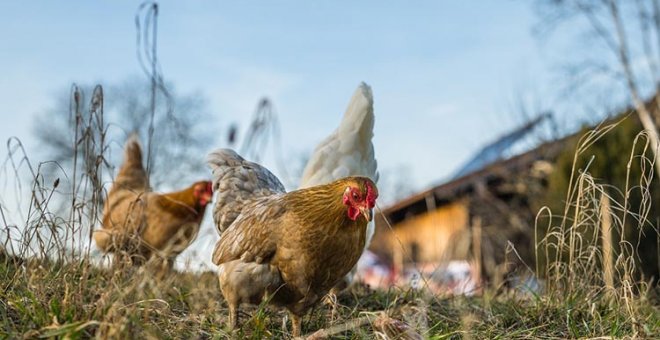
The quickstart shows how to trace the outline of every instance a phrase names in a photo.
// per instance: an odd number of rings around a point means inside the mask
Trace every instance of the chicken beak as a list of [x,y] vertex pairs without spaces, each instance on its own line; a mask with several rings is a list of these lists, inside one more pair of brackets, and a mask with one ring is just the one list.
[[369,208],[365,207],[361,208],[360,207],[360,211],[367,221],[371,221],[373,217],[373,210]]
[[204,193],[201,198],[200,200],[200,204],[205,205],[206,205],[211,202],[212,198],[213,198],[212,193]]

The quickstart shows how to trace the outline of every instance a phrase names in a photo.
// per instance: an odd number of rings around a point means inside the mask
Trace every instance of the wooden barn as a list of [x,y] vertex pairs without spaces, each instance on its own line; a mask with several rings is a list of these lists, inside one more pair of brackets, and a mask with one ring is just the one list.
[[[505,159],[496,160],[480,168],[476,165],[468,163],[465,168],[467,173],[459,173],[456,178],[413,195],[388,207],[376,216],[376,231],[370,249],[399,272],[411,264],[441,264],[451,260],[465,260],[472,261],[477,257],[480,261],[473,261],[482,277],[494,279],[514,268],[510,265],[516,263],[514,257],[519,256],[528,263],[533,263],[532,252],[533,225],[529,224],[536,213],[529,200],[530,194],[544,189],[548,175],[552,169],[552,162],[560,152],[564,143],[564,139],[543,143],[530,151]],[[502,143],[510,143],[513,137],[518,138],[533,128],[540,121],[534,121],[504,137],[482,150],[474,159],[489,159],[485,155],[489,150],[501,148]],[[510,241],[518,255],[511,254],[511,258],[505,260],[505,254]]]
[[[546,142],[513,156],[503,157],[502,151],[533,130],[542,118],[533,121],[487,146],[452,179],[406,198],[376,214],[376,231],[370,249],[399,273],[414,263],[416,269],[428,264],[440,265],[453,260],[469,260],[479,279],[497,281],[513,270],[523,268],[522,262],[533,267],[535,263],[534,244],[535,220],[540,207],[547,206],[553,211],[563,212],[566,194],[572,168],[585,169],[612,195],[622,201],[621,191],[626,187],[628,175],[631,183],[642,183],[644,164],[638,164],[653,156],[649,150],[635,144],[636,137],[643,128],[638,118],[627,109],[602,124],[614,127],[607,134],[590,144],[589,151],[576,156],[576,149],[582,136],[590,129],[586,127],[574,134]],[[631,219],[626,220],[625,235],[613,230],[611,237],[637,245],[636,267],[641,278],[656,280],[660,277],[660,265],[657,224],[660,219],[660,210],[648,210],[646,220],[639,225]],[[646,190],[636,189],[629,191],[628,203],[634,213],[641,207],[644,193],[654,202],[660,201],[660,183],[653,181]],[[628,169],[631,150],[646,157],[636,156]],[[619,252],[618,245],[614,245],[614,251]]]

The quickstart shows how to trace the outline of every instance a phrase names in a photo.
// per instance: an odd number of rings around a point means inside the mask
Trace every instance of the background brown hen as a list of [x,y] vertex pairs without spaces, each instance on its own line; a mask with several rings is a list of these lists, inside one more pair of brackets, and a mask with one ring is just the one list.
[[166,261],[170,269],[176,257],[193,242],[198,233],[200,224],[206,208],[212,197],[211,181],[200,181],[181,191],[165,194],[151,192],[147,176],[142,164],[142,150],[135,134],[126,142],[124,160],[105,203],[102,228],[94,232],[94,238],[97,245],[104,252],[122,253],[128,255],[134,264],[140,264],[155,256]]
[[367,223],[372,219],[372,212],[378,193],[375,185],[371,179],[364,177],[349,177],[327,184],[285,193],[283,186],[271,172],[257,164],[246,161],[232,150],[222,149],[210,154],[208,160],[213,172],[214,188],[218,193],[214,214],[216,226],[221,234],[213,255],[213,262],[219,266],[219,277],[222,292],[230,307],[230,326],[234,327],[237,322],[237,308],[242,303],[254,303],[260,301],[266,293],[271,295],[271,303],[286,307],[292,319],[294,337],[301,334],[301,317],[340,280],[348,273],[358,260],[365,244]]

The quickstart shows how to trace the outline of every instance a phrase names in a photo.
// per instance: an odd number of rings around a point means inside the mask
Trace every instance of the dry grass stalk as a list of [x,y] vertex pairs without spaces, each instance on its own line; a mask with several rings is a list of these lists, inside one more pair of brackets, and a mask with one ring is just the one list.
[[600,210],[601,222],[600,220],[603,255],[603,279],[605,283],[605,286],[608,292],[612,292],[614,288],[613,250],[612,241],[612,223],[611,210],[608,195],[601,195],[600,206]]

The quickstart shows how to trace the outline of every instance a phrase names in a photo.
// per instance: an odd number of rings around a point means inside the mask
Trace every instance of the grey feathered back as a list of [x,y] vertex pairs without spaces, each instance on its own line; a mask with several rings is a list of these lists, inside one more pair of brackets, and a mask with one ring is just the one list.
[[257,198],[285,192],[285,188],[276,176],[263,166],[246,160],[231,149],[219,149],[210,153],[207,158],[207,163],[212,170],[213,190],[217,193],[213,216],[217,230],[221,234],[240,214],[245,204]]

